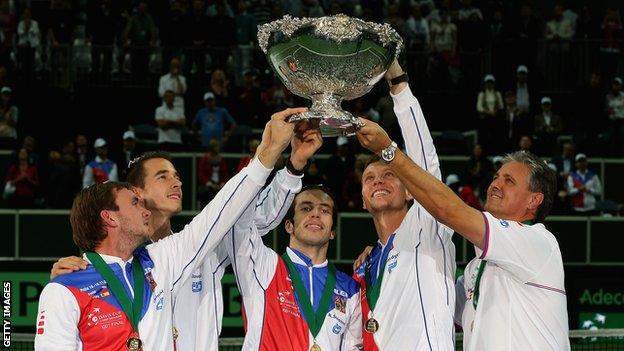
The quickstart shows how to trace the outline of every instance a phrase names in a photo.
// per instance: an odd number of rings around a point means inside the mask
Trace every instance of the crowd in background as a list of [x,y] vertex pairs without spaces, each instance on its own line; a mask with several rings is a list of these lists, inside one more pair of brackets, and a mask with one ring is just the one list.
[[[356,1],[352,0],[213,1],[193,0],[155,1],[76,1],[62,0],[42,1],[0,0],[0,148],[13,150],[12,162],[4,167],[4,196],[6,206],[68,208],[75,191],[94,182],[120,178],[129,161],[147,149],[206,152],[197,166],[198,200],[205,204],[233,173],[221,156],[222,151],[252,154],[257,141],[252,128],[261,128],[273,111],[308,103],[290,93],[272,73],[256,42],[256,26],[288,15],[313,17],[343,13],[369,21],[390,23],[406,41],[401,65],[409,70],[412,88],[417,95],[426,91],[457,91],[475,98],[465,109],[479,135],[478,145],[466,145],[451,153],[471,155],[465,171],[446,181],[477,208],[495,168],[496,156],[521,148],[552,159],[552,165],[560,175],[559,213],[594,211],[591,198],[600,195],[600,183],[586,166],[586,156],[624,157],[624,93],[622,89],[622,41],[624,37],[620,12],[615,8],[557,5],[545,9],[524,2],[455,0]],[[61,146],[37,145],[33,137],[21,134],[18,100],[27,102],[27,91],[15,91],[16,82],[43,81],[50,84],[67,83],[77,77],[104,84],[139,85],[151,87],[160,100],[141,124],[115,134],[82,135],[63,141]],[[327,139],[322,152],[332,154],[326,162],[312,162],[306,170],[306,182],[328,184],[337,195],[340,209],[350,211],[361,210],[360,178],[365,159],[356,143],[345,138]],[[400,135],[386,86],[381,85],[368,95],[344,105],[352,113],[377,121],[399,141]],[[582,52],[586,69],[579,77],[571,52]],[[563,88],[573,91],[565,103],[549,92]],[[440,106],[424,106],[426,116]],[[563,105],[574,100],[575,106],[563,109]],[[248,161],[248,156],[240,160],[239,169]]]

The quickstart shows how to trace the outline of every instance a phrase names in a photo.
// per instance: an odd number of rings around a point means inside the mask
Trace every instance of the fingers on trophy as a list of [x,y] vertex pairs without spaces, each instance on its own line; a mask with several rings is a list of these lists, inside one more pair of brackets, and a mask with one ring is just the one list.
[[403,46],[403,41],[396,31],[388,24],[379,24],[367,22],[340,14],[340,15],[316,18],[296,18],[286,15],[281,19],[259,26],[258,39],[261,47],[273,69],[287,88],[296,95],[312,100],[312,106],[307,111],[291,115],[288,121],[296,123],[295,132],[300,138],[304,131],[311,129],[319,129],[323,137],[344,136],[352,136],[362,125],[361,121],[341,108],[341,101],[355,99],[369,92],[385,73],[398,56]]

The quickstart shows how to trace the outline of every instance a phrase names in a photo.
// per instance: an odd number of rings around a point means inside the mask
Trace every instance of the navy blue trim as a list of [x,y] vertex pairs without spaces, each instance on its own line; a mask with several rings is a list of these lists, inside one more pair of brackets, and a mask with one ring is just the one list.
[[215,335],[218,341],[220,327],[219,322],[217,304],[216,287],[215,274],[216,270],[212,275],[212,280],[213,284],[212,288],[213,294],[213,302],[214,310],[215,324],[216,328],[215,329]]
[[283,209],[287,201],[286,200],[290,194],[291,192],[289,189],[288,191],[285,198],[283,203],[282,204],[282,205],[277,213],[279,214],[276,217],[273,218],[273,219],[270,223],[265,226],[257,229],[259,230],[263,230],[269,227],[280,217],[279,215]]
[[484,212],[481,212],[482,215],[485,223],[485,231],[484,246],[482,252],[482,253],[479,258],[480,259],[484,259],[488,252],[489,248],[490,233],[489,222]]
[[420,245],[420,237],[422,233],[422,227],[419,232],[419,243],[415,248],[415,264],[417,283],[420,300],[421,305],[422,315],[424,322],[425,330],[429,347],[430,350],[432,351],[432,347],[428,331],[426,313],[424,307],[422,296],[421,287],[419,278],[418,261],[418,249]]
[[439,233],[439,223],[436,219],[435,224],[436,222],[436,234],[439,240],[442,247],[443,259],[444,275],[444,279],[446,291],[446,302],[448,306],[449,304],[449,291],[447,282],[446,267],[446,251],[445,246],[441,237]]
[[416,121],[416,118],[413,111],[412,106],[410,106],[410,110],[418,135],[421,147],[424,165],[425,170],[428,171],[428,167],[427,163],[426,158],[423,141],[422,140],[421,133],[419,129],[418,125]]
[[[201,251],[212,231],[216,225],[220,218],[223,211],[229,202],[241,185],[249,175],[245,175],[241,180],[232,193],[219,212],[219,213],[205,237],[192,259],[184,266],[180,275],[174,282],[172,286],[172,290],[174,289],[176,284],[179,282],[188,266],[192,264],[197,257]],[[237,220],[241,216],[243,212],[242,211]]]
[[[255,278],[260,287],[265,291],[266,290],[262,285],[258,277],[257,278],[256,268],[256,264],[252,256],[251,254],[250,259],[252,263],[252,268],[254,275]],[[250,239],[248,239],[252,247],[252,251],[254,250],[254,246],[252,240]]]
[[265,200],[268,198],[271,188],[269,187],[268,187],[266,193],[266,194],[259,204],[255,205],[255,208],[257,208],[263,205]]

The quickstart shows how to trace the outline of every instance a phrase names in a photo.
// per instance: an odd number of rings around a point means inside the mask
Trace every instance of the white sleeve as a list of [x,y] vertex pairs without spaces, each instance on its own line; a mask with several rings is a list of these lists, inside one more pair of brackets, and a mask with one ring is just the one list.
[[475,246],[477,257],[493,262],[503,269],[509,272],[522,282],[528,282],[540,272],[552,255],[554,250],[544,232],[542,224],[526,225],[516,222],[497,219],[487,212],[483,212],[486,231],[483,251]]
[[456,299],[454,315],[454,323],[459,326],[462,326],[462,318],[465,305],[467,300],[466,291],[464,285],[464,275],[458,277],[455,286]]
[[166,86],[165,85],[166,83],[165,78],[167,76],[163,75],[160,79],[159,82],[158,93],[161,98],[164,97],[164,94],[166,90]]
[[251,204],[245,211],[239,220],[235,224],[231,234],[227,243],[228,249],[228,254],[236,279],[240,293],[244,297],[248,297],[258,293],[263,293],[268,287],[275,272],[278,259],[277,253],[265,246],[254,223],[254,213],[256,209],[254,204]]
[[93,172],[92,168],[88,165],[86,165],[84,170],[83,181],[83,188],[86,188],[90,186],[94,183],[93,176]]
[[360,291],[351,297],[348,302],[351,306],[349,307],[350,313],[350,318],[347,323],[347,328],[343,337],[341,351],[363,350],[362,324],[363,326],[360,299]]
[[119,180],[118,175],[118,171],[117,166],[118,165],[114,164],[109,175],[109,180],[112,181],[117,181]]
[[254,221],[260,235],[264,236],[279,225],[289,209],[296,194],[301,190],[302,184],[302,176],[291,175],[285,168],[277,172],[271,183],[260,193],[257,199],[255,215]]
[[164,115],[164,113],[160,112],[163,110],[160,107],[155,109],[155,120],[161,120],[166,119]]
[[391,95],[394,102],[394,110],[398,120],[406,146],[407,154],[417,165],[431,174],[440,180],[441,176],[439,161],[433,141],[423,113],[418,101],[411,91],[408,87],[396,95]]
[[591,194],[595,196],[601,196],[602,193],[600,180],[597,175],[594,175],[591,182],[588,182],[589,187],[587,189],[590,193]]
[[50,283],[45,286],[40,296],[37,317],[37,322],[34,346],[35,350],[42,351],[50,350],[59,351],[80,350],[80,340],[78,328],[78,324],[80,317],[80,309],[74,295],[63,285],[56,283]]
[[243,212],[256,196],[265,182],[271,170],[264,167],[258,159],[253,159],[250,164],[229,180],[208,205],[180,232],[176,235],[171,235],[153,244],[147,246],[150,255],[159,266],[167,267],[167,272],[170,276],[172,283],[172,289],[174,296],[181,285],[201,263],[208,252],[212,252],[234,225]]

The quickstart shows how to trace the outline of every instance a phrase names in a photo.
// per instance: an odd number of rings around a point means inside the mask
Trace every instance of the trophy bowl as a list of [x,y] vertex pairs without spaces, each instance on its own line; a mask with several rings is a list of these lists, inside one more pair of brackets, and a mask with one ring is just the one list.
[[362,125],[350,112],[342,110],[341,105],[342,100],[351,100],[368,93],[383,76],[393,61],[399,54],[403,44],[400,35],[387,24],[377,24],[339,14],[339,15],[316,18],[296,18],[286,15],[281,19],[259,26],[258,41],[272,68],[287,88],[294,94],[312,100],[312,105],[308,111],[291,116],[290,121],[306,125],[302,129],[313,127],[319,128],[323,137],[340,136],[352,136]]

